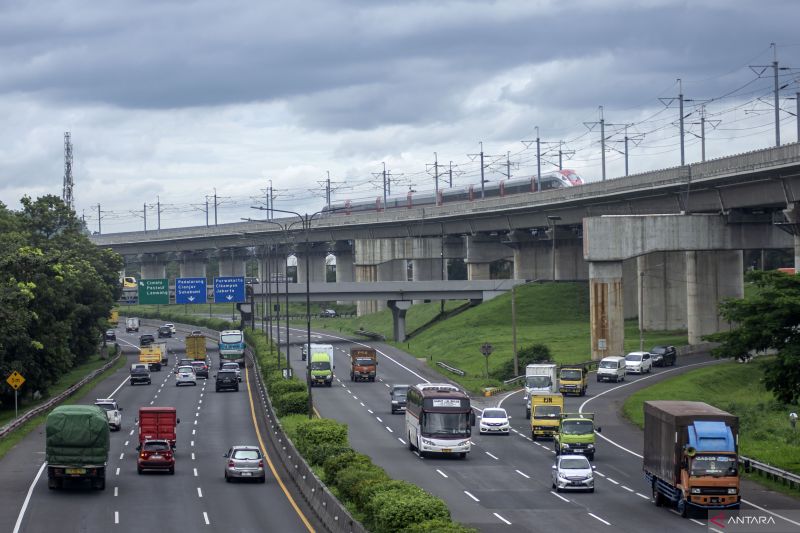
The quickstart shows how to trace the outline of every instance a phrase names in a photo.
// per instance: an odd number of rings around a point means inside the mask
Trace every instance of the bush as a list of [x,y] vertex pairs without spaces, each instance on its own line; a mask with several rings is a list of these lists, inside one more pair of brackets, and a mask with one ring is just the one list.
[[359,453],[352,449],[348,448],[340,453],[327,457],[323,463],[324,475],[326,483],[336,486],[336,479],[337,475],[341,470],[352,466],[361,465],[365,466],[371,464],[371,460],[369,456]]
[[397,497],[408,496],[424,496],[428,494],[419,487],[411,483],[401,480],[392,480],[386,483],[366,485],[358,487],[354,498],[354,502],[364,513],[367,522],[371,523],[374,516],[378,509],[373,502],[379,501],[377,496],[385,492],[390,492]]
[[296,444],[299,452],[309,460],[308,453],[311,449],[324,445],[338,446],[343,448],[348,446],[347,433],[347,425],[330,419],[312,419],[298,425]]
[[294,379],[281,379],[281,381],[274,381],[271,385],[268,391],[271,397],[280,395],[291,392],[302,392],[306,391],[306,384]]
[[339,454],[351,448],[345,444],[344,445],[324,443],[310,448],[303,454],[306,460],[311,464],[315,466],[322,466],[327,458]]
[[335,485],[343,499],[353,502],[357,509],[363,509],[363,505],[358,504],[361,500],[359,496],[361,492],[366,486],[383,485],[393,482],[383,469],[371,463],[366,465],[360,464],[353,464],[340,470],[336,476]]
[[271,394],[272,405],[275,409],[277,416],[281,417],[290,414],[308,414],[308,393],[304,390],[289,392],[277,395]]
[[375,495],[370,504],[372,511],[371,520],[372,530],[376,533],[386,533],[400,531],[411,525],[434,519],[450,520],[450,512],[442,500],[426,493],[413,495],[395,491],[384,491]]
[[[549,348],[543,344],[534,344],[534,345],[523,347],[518,352],[519,371],[524,375],[525,367],[529,364],[534,364],[546,362],[551,360],[551,354]],[[499,368],[493,369],[490,373],[490,377],[500,380],[506,380],[515,377],[514,372],[513,356],[509,360],[505,360]]]
[[402,533],[478,533],[478,530],[461,525],[452,521],[439,518],[425,521],[420,523],[411,524],[411,525],[402,530]]

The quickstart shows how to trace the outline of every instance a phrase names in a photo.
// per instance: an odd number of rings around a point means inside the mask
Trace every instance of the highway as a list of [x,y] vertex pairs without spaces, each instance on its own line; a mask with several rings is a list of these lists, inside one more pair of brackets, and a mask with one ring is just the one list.
[[[213,380],[198,379],[198,386],[176,386],[172,367],[183,352],[184,331],[179,330],[175,338],[166,340],[170,351],[170,367],[152,374],[152,385],[129,385],[128,366],[138,360],[138,334],[155,332],[155,327],[142,327],[139,333],[124,333],[124,326],[116,331],[127,362],[124,367],[97,385],[80,403],[93,403],[95,398],[114,397],[123,408],[123,425],[120,431],[111,433],[111,451],[109,456],[106,491],[80,489],[54,491],[47,489],[47,474],[42,467],[44,458],[44,427],[39,425],[0,461],[1,496],[0,530],[31,533],[59,531],[66,532],[214,531],[227,532],[275,531],[298,532],[322,530],[300,498],[290,492],[299,512],[295,508],[268,468],[266,483],[225,483],[223,476],[225,460],[222,455],[234,444],[259,444],[254,422],[264,417],[252,414],[247,384],[243,382],[239,392],[214,392]],[[137,475],[136,463],[138,438],[135,422],[139,406],[175,406],[181,421],[178,426],[175,476],[155,472]],[[208,351],[216,365],[216,345],[209,341]],[[289,481],[279,464],[275,465],[284,482]],[[261,436],[266,433],[261,424]]]
[[[477,408],[501,404],[512,417],[513,433],[509,436],[479,435],[475,427],[472,439],[474,446],[465,461],[447,457],[421,458],[407,449],[403,415],[391,415],[388,391],[391,384],[443,380],[422,363],[393,347],[380,343],[363,343],[314,332],[311,342],[329,342],[335,347],[335,378],[333,387],[313,388],[314,403],[321,415],[348,423],[351,446],[369,455],[393,477],[411,481],[445,500],[455,520],[484,531],[676,531],[699,532],[708,525],[700,518],[684,519],[668,509],[654,507],[642,472],[641,457],[642,433],[616,414],[628,394],[655,381],[715,362],[705,357],[691,356],[680,359],[677,366],[665,369],[657,368],[643,376],[630,376],[621,384],[596,383],[592,374],[587,397],[567,397],[565,411],[595,412],[602,432],[597,444],[595,493],[557,493],[551,489],[550,470],[554,456],[552,441],[531,441],[521,393],[514,393],[502,398],[478,398],[472,403]],[[349,382],[349,349],[355,343],[379,349],[378,382]],[[792,509],[797,507],[797,501],[761,488],[753,483],[743,482],[743,495],[747,501],[766,509]],[[291,361],[296,374],[305,372],[297,344],[291,347]],[[302,343],[306,336],[302,330],[292,330],[291,342]]]

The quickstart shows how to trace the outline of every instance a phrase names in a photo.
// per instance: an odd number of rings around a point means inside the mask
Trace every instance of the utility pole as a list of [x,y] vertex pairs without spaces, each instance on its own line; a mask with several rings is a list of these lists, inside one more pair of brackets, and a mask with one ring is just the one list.
[[97,206],[98,224],[98,234],[100,234],[102,233],[101,229],[101,206],[98,202]]
[[625,176],[629,176],[629,143],[632,142],[637,145],[644,138],[643,134],[628,135],[628,128],[635,124],[629,124],[606,124],[606,126],[611,126],[622,127],[624,131],[623,141],[613,141],[616,142],[622,142],[624,147]]
[[772,64],[774,77],[774,91],[775,125],[776,146],[781,146],[780,135],[780,118],[779,95],[779,83],[778,70],[779,72],[777,57],[777,49],[775,43],[771,43],[774,59]]
[[511,179],[511,170],[510,155],[510,151],[507,151],[507,159],[506,163],[507,171],[506,175],[509,180]]
[[[452,159],[449,164],[449,188],[453,188],[453,180]],[[800,113],[798,113],[798,130],[799,134],[798,138],[800,139]],[[800,109],[800,94],[799,92],[798,99],[798,109]]]
[[382,170],[383,176],[383,207],[384,211],[386,209],[387,199],[387,187],[386,170],[386,166],[384,161],[383,163],[383,172]]
[[797,128],[797,142],[800,142],[800,92],[797,92],[795,97],[796,103],[796,108]]
[[214,202],[214,217],[215,227],[218,223],[218,221],[217,214],[218,216],[217,205],[217,195],[216,188],[214,188],[214,196],[213,194]]
[[515,287],[512,287],[511,292],[512,323],[512,344],[514,367],[514,377],[519,376],[519,365],[517,347],[516,322],[516,312],[515,291]]
[[157,228],[160,232],[161,226],[161,213],[160,200],[160,196],[157,195]]
[[591,131],[595,126],[599,124],[600,128],[601,159],[602,181],[605,181],[606,177],[605,141],[605,123],[603,115],[603,106],[599,106],[599,121],[593,122],[584,122],[584,125]]
[[536,135],[537,157],[537,186],[536,188],[537,192],[541,191],[541,144],[540,140],[539,129],[536,125],[536,131],[537,137]]
[[205,215],[206,225],[208,228],[209,224],[209,206],[208,195],[206,195],[205,198]]
[[72,169],[73,159],[71,136],[71,132],[64,132],[64,173],[62,195],[62,199],[67,207],[72,210],[74,210],[74,185]]
[[481,199],[485,199],[485,186],[484,169],[485,171],[484,163],[484,159],[483,144],[481,140],[480,144],[481,148],[480,154],[481,176]]
[[331,201],[331,193],[330,172],[326,171],[327,175],[326,182],[326,206],[329,210],[330,209]]
[[271,220],[274,218],[274,196],[272,180],[270,179],[269,191],[268,212],[268,219]]
[[677,81],[679,85],[679,93],[677,97],[659,98],[659,99],[667,108],[677,99],[679,103],[679,120],[678,122],[680,131],[679,135],[680,139],[680,165],[685,166],[685,143],[684,114],[684,96],[682,90],[682,79],[678,78]]
[[143,212],[144,228],[144,232],[147,232],[147,205],[145,202],[143,205]]
[[435,181],[435,191],[436,199],[438,200],[439,185],[438,164],[438,156],[437,152],[434,152],[435,159],[434,164],[434,169],[435,173],[434,177]]

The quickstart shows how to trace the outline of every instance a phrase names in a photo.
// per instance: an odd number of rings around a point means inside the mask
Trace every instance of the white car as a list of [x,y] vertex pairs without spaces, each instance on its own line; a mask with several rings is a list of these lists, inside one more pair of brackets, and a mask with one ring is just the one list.
[[177,334],[176,333],[176,328],[174,324],[170,323],[165,323],[164,326],[169,327],[172,334],[173,335]]
[[626,373],[639,373],[639,374],[652,372],[652,357],[649,352],[632,352],[625,356]]
[[108,419],[109,427],[112,430],[119,431],[121,428],[121,413],[122,409],[114,399],[96,399],[95,404],[96,405],[105,411]]
[[227,370],[234,371],[236,374],[238,382],[242,382],[241,372],[241,368],[240,368],[238,363],[232,362],[223,363],[220,370]]
[[488,434],[495,433],[509,435],[510,431],[509,417],[505,409],[501,408],[486,408],[483,412],[480,418],[479,430],[481,434]]
[[176,374],[176,386],[184,385],[186,384],[197,385],[197,380],[195,372],[193,367],[189,366],[182,366],[178,368]]
[[581,455],[561,455],[556,458],[556,462],[552,467],[552,486],[558,493],[562,490],[587,490],[594,493],[594,483],[593,468],[587,458]]

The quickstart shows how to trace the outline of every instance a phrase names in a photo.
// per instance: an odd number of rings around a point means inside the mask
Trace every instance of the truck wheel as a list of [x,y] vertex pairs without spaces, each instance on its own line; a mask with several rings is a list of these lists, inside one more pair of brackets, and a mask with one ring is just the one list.
[[688,518],[690,513],[689,512],[689,507],[683,495],[680,495],[676,507],[679,514],[684,518]]
[[94,482],[94,488],[97,490],[104,490],[105,488],[105,478],[100,478],[102,479],[96,479]]
[[50,490],[54,490],[60,487],[57,479],[55,478],[48,478],[48,487]]
[[599,376],[597,376],[596,380],[598,383],[602,381],[601,380]]
[[590,453],[592,454],[587,454],[586,456],[589,461],[594,461],[594,453]]
[[652,496],[654,504],[656,507],[660,507],[664,504],[663,496],[658,490],[655,483],[653,483],[652,488]]
[[531,440],[535,442],[537,439],[537,438],[536,434],[532,431],[531,432]]
[[410,433],[408,433],[408,438],[407,442],[408,448],[410,451],[414,451],[415,448],[410,437]]
[[529,409],[526,409],[526,419],[530,419],[531,413]]
[[169,469],[169,473],[170,475],[174,475],[175,474],[175,470],[174,466]]
[[355,378],[353,373],[351,373],[350,376],[351,381],[355,381]]

